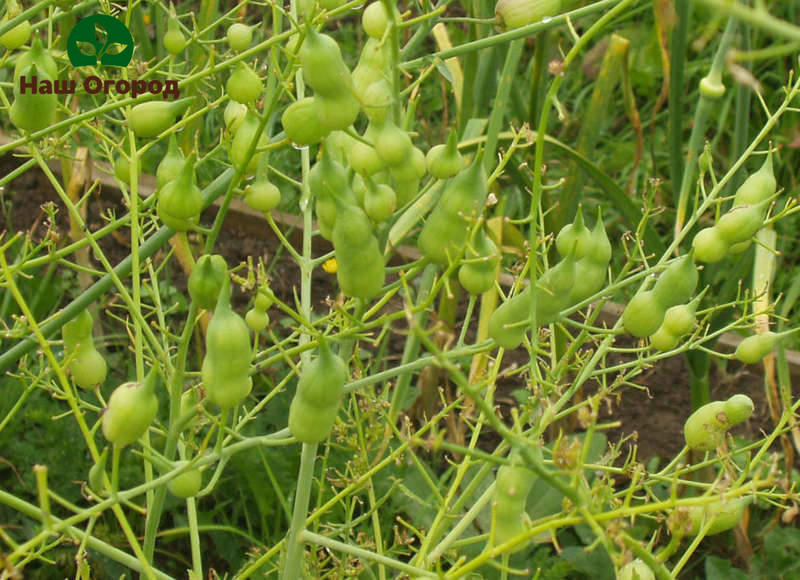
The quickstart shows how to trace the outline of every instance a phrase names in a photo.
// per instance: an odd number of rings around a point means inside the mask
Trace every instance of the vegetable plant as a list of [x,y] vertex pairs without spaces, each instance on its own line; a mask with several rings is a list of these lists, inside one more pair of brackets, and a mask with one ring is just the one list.
[[[773,534],[790,536],[796,509],[797,408],[786,349],[797,346],[797,192],[798,8],[792,3],[703,0],[514,0],[430,3],[345,1],[120,3],[12,0],[0,9],[0,146],[6,169],[0,176],[5,225],[0,231],[0,446],[7,484],[0,491],[0,560],[9,576],[56,577],[233,578],[690,578],[721,566],[758,576],[769,566],[758,558]],[[135,40],[130,65],[73,65],[75,51],[120,55],[126,47],[98,24],[96,45],[69,37],[77,23],[95,14],[115,19]],[[632,432],[626,398],[637,389],[652,393],[653,405],[676,414],[674,423],[649,422],[665,445],[646,457]],[[684,363],[669,383],[688,403],[671,405],[652,377]],[[763,378],[766,389],[747,388],[746,376]]]

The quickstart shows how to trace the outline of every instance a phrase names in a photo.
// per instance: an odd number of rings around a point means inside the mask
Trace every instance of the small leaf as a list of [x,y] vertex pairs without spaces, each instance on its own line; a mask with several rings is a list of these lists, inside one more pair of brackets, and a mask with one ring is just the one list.
[[93,43],[81,41],[77,41],[77,45],[80,51],[84,54],[88,56],[96,56],[96,48]]
[[97,44],[102,46],[106,42],[107,34],[104,28],[95,22],[95,37]]
[[120,54],[126,49],[128,45],[120,43],[112,42],[106,49],[105,54],[115,55]]
[[708,556],[705,561],[705,576],[707,580],[746,580],[749,576],[742,571],[734,567],[729,560],[713,556]]
[[453,78],[451,73],[444,61],[439,61],[436,66],[440,74],[451,84],[453,84]]

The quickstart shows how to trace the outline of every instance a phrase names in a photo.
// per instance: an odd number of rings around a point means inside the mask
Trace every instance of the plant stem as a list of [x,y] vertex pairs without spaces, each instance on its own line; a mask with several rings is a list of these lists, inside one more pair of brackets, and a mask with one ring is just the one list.
[[714,9],[730,14],[729,15],[749,24],[754,27],[760,28],[777,36],[781,36],[790,40],[800,41],[800,27],[772,16],[762,7],[754,8],[729,0],[695,0]]
[[[718,99],[709,98],[701,93],[695,113],[694,123],[688,145],[688,149],[684,161],[681,184],[677,201],[677,213],[674,226],[674,232],[676,237],[683,228],[687,211],[689,197],[695,177],[698,156],[703,147],[707,122],[712,111],[718,104]],[[721,74],[724,64],[724,58],[733,40],[737,21],[730,17],[714,57],[709,75]]]
[[302,444],[301,462],[298,477],[298,485],[296,493],[290,529],[287,535],[287,552],[280,580],[296,580],[304,577],[301,573],[303,550],[302,540],[306,533],[304,529],[307,515],[317,449],[317,444]]
[[670,63],[669,110],[669,137],[670,176],[673,188],[682,181],[683,169],[683,155],[682,151],[683,137],[683,122],[684,82],[689,21],[690,17],[690,5],[689,0],[674,0],[674,6],[677,22],[672,33]]
[[486,148],[483,159],[484,165],[488,171],[495,163],[495,157],[499,136],[504,119],[509,100],[509,96],[516,76],[524,44],[523,40],[519,39],[511,42],[508,48],[493,106],[486,132],[487,137]]

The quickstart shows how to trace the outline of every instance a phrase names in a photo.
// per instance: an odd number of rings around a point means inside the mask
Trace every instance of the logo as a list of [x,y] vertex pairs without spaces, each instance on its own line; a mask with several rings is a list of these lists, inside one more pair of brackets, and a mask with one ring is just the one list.
[[[78,21],[69,34],[67,45],[67,54],[73,67],[90,66],[106,66],[124,68],[130,64],[134,50],[133,38],[128,28],[118,19],[105,14],[95,14]],[[142,94],[161,94],[163,99],[177,99],[181,96],[177,80],[168,80],[135,78],[128,80],[120,78],[114,79],[90,75],[83,79],[83,89],[86,94],[95,95],[100,93],[109,94],[112,90],[121,95],[129,94],[134,98]],[[76,81],[71,79],[49,79],[48,74],[41,78],[36,75],[21,74],[19,78],[19,94],[75,94],[77,87]]]
[[134,48],[133,39],[129,30],[120,20],[105,14],[95,14],[78,21],[69,34],[67,46],[68,57],[73,66],[95,66],[99,63],[104,66],[127,67],[132,58]]

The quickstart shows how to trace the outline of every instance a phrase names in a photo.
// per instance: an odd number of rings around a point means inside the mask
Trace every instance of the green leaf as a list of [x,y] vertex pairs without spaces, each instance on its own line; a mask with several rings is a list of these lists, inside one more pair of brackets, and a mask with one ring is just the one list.
[[565,548],[561,553],[561,557],[571,563],[578,571],[583,573],[593,580],[614,580],[615,576],[612,562],[605,549],[601,545],[590,552],[583,548],[575,546],[571,546]]
[[453,79],[452,75],[450,71],[444,62],[445,61],[439,61],[436,66],[437,70],[448,83],[453,84]]
[[735,568],[729,560],[713,556],[708,556],[705,561],[705,572],[706,580],[746,580],[750,577],[739,569]]
[[78,41],[77,44],[81,52],[88,56],[96,56],[96,48],[94,44],[88,42]]

